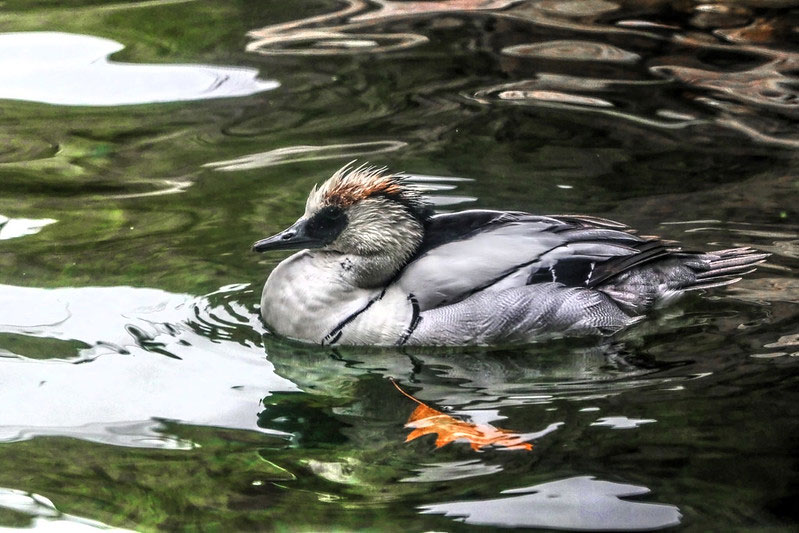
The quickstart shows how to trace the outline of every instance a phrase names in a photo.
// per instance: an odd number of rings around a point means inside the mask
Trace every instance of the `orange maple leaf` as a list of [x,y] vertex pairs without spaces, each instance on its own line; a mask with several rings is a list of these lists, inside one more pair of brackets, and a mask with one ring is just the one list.
[[490,445],[503,447],[509,449],[517,449],[532,450],[533,444],[524,441],[521,435],[486,424],[476,424],[456,419],[428,406],[405,391],[392,379],[394,386],[404,395],[418,404],[417,408],[413,411],[405,425],[406,428],[413,428],[412,432],[407,436],[405,443],[427,434],[438,434],[435,443],[437,449],[451,442],[462,439],[468,441],[472,449],[477,450]]

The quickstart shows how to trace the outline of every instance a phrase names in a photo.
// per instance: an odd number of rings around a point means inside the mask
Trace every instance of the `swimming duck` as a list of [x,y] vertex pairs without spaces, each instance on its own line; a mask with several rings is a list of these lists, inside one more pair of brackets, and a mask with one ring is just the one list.
[[261,315],[272,332],[296,340],[325,345],[489,345],[532,341],[546,334],[571,335],[612,334],[644,318],[649,311],[672,301],[685,292],[733,284],[769,255],[747,247],[705,253],[685,251],[659,238],[638,236],[624,224],[588,215],[540,216],[522,212],[473,210],[437,215],[406,177],[381,168],[349,164],[310,192],[303,215],[290,228],[253,244],[254,251],[301,249],[278,265],[269,276],[262,291]]

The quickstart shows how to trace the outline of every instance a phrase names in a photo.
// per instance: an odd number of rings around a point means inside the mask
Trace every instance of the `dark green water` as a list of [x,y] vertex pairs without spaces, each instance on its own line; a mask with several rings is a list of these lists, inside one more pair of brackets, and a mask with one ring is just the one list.
[[[798,527],[799,357],[799,33],[799,14],[790,1],[713,4],[588,0],[408,2],[119,2],[4,1],[0,21],[0,429],[0,526],[220,531],[490,531],[507,527],[622,530],[791,531]],[[752,246],[773,253],[768,263],[734,287],[684,301],[615,339],[543,342],[523,349],[455,351],[323,350],[287,344],[265,335],[257,310],[261,284],[283,256],[251,254],[250,243],[295,221],[311,186],[353,158],[416,174],[441,210],[479,207],[604,216],[700,249]],[[534,443],[531,451],[488,446],[476,451],[462,439],[436,449],[434,435],[404,442],[413,429],[404,427],[417,405],[390,381],[429,406],[464,423],[504,428]]]

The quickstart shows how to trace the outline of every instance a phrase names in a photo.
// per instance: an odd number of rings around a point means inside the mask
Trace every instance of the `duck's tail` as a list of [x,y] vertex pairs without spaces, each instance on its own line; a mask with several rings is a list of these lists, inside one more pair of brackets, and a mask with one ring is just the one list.
[[749,247],[743,247],[704,253],[692,253],[673,250],[666,256],[629,270],[608,280],[597,288],[609,296],[629,314],[638,315],[656,307],[660,307],[673,301],[687,292],[707,289],[729,285],[741,280],[743,276],[755,270],[757,265],[763,262],[771,255]]
[[699,265],[689,264],[695,272],[695,281],[681,289],[685,291],[700,290],[729,285],[740,281],[743,276],[756,270],[756,266],[764,261],[771,255],[749,247],[729,249],[706,253],[699,256]]

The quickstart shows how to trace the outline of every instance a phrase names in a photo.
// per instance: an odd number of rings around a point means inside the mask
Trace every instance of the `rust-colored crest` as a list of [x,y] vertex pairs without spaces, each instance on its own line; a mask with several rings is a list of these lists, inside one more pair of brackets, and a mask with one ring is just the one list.
[[400,196],[404,189],[395,176],[385,176],[373,175],[371,176],[365,176],[363,180],[359,180],[343,179],[333,184],[333,187],[325,192],[324,199],[326,204],[335,205],[341,207],[348,207],[369,197],[382,195],[387,196]]
[[406,188],[398,175],[387,173],[385,168],[379,168],[363,165],[353,169],[350,163],[337,172],[322,186],[321,190],[323,203],[327,205],[335,205],[341,207],[348,207],[358,202],[374,196],[400,197],[404,193]]
[[342,208],[348,208],[367,199],[377,197],[386,197],[403,205],[413,217],[424,219],[432,215],[432,210],[417,189],[406,181],[406,175],[399,173],[391,173],[385,168],[380,168],[364,164],[354,168],[352,163],[341,168],[319,187],[314,187],[309,196],[306,206],[306,211],[311,214],[325,206],[333,205]]

